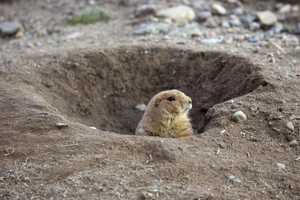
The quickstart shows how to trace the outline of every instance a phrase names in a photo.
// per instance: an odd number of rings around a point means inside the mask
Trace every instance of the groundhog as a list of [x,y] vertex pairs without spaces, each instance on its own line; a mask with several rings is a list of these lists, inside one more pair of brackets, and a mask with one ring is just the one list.
[[192,126],[188,114],[192,107],[192,102],[191,98],[187,96],[182,92],[178,90],[175,89],[163,91],[157,94],[152,98],[148,104],[145,112],[143,116],[136,129],[135,135],[143,135],[164,137],[168,137],[177,138],[191,136],[193,132]]

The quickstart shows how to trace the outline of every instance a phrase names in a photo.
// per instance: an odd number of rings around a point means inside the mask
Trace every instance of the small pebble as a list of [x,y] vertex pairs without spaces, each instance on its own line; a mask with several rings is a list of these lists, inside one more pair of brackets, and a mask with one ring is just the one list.
[[61,122],[59,122],[55,124],[56,127],[62,129],[60,128],[64,128],[68,127],[68,124]]
[[22,38],[24,35],[25,34],[21,31],[19,31],[15,34],[15,38]]
[[286,167],[286,165],[282,163],[276,163],[277,166],[280,170],[284,170]]
[[268,11],[265,11],[257,12],[257,17],[260,23],[265,26],[271,26],[277,23],[277,19],[278,20],[276,15],[272,12],[267,10]]
[[92,126],[90,127],[89,128],[96,130],[97,128]]
[[229,24],[233,27],[237,27],[241,26],[242,23],[241,22],[239,18],[235,15],[231,15],[229,20]]
[[164,23],[143,23],[145,24],[141,24],[136,27],[133,33],[135,35],[139,35],[156,34],[164,34],[168,32],[169,32],[170,28],[170,24]]
[[144,104],[138,104],[138,106],[137,104],[135,108],[140,111],[144,112],[145,111],[147,106]]
[[21,25],[17,22],[4,22],[0,23],[0,35],[1,35],[5,37],[10,36],[15,36],[21,29]]
[[286,123],[286,126],[289,130],[294,131],[295,128],[294,127],[293,122],[289,121]]
[[226,15],[227,14],[227,10],[220,4],[219,3],[215,3],[212,5],[212,9],[213,13],[220,15]]
[[244,9],[241,7],[237,7],[239,8],[235,8],[232,12],[236,15],[243,15],[244,13]]
[[227,177],[229,181],[233,182],[234,183],[241,183],[242,182],[240,178],[239,178],[235,176],[231,175]]
[[295,31],[295,34],[299,34],[300,36],[300,22],[296,25],[295,29],[294,33]]
[[213,45],[221,43],[224,41],[224,37],[220,36],[218,37],[212,38],[208,38],[202,39],[199,41],[203,44],[210,45]]
[[289,4],[285,4],[287,5],[283,5],[282,8],[281,6],[278,12],[283,14],[288,13],[292,10],[292,6]]
[[211,12],[207,11],[201,11],[203,12],[199,12],[197,15],[197,21],[200,22],[204,22],[205,21],[212,16]]
[[289,144],[292,148],[293,147],[298,146],[299,142],[298,141],[294,139],[295,140],[290,141]]
[[82,33],[80,32],[75,32],[73,33],[72,33],[66,36],[66,40],[71,40],[76,39],[82,35]]
[[243,24],[247,27],[249,28],[251,23],[253,23],[255,21],[256,17],[256,16],[249,14],[244,15],[240,16],[240,19]]
[[239,122],[247,120],[247,117],[245,113],[241,111],[239,111],[235,112],[232,116],[232,120],[236,122]]
[[163,9],[157,11],[156,15],[157,17],[168,18],[170,19],[174,22],[178,24],[185,24],[195,19],[196,15],[193,9],[190,7],[183,5],[179,5],[179,6]]

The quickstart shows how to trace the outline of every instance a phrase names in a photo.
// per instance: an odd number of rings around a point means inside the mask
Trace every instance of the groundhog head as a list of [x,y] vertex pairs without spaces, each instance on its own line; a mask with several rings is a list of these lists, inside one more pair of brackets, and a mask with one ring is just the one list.
[[192,107],[192,101],[190,97],[186,95],[182,92],[178,90],[172,89],[174,90],[169,90],[163,91],[154,96],[150,102],[155,109],[172,114],[188,113],[189,109],[190,111]]

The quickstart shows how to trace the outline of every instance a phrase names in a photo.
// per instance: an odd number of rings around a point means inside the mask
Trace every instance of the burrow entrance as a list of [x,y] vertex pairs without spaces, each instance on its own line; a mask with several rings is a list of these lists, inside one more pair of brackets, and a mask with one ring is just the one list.
[[61,59],[54,58],[50,59],[39,68],[38,72],[41,83],[39,90],[46,99],[62,113],[72,119],[90,126],[94,126],[102,130],[106,130],[124,134],[133,134],[136,126],[143,113],[135,108],[137,104],[147,104],[151,97],[159,91],[177,88],[193,98],[193,107],[191,115],[194,128],[199,132],[203,130],[206,124],[205,114],[209,108],[216,104],[241,95],[251,92],[264,82],[258,67],[254,65],[247,59],[217,52],[204,52],[189,50],[154,47],[150,48],[136,47],[121,47],[116,49],[95,50],[74,52]]

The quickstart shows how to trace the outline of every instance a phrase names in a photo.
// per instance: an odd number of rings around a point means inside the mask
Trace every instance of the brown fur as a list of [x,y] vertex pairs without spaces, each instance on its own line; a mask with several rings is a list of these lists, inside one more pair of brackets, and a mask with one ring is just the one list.
[[188,113],[192,106],[192,102],[191,98],[187,96],[182,92],[176,89],[172,90],[163,91],[157,94],[151,99],[143,116],[137,127],[136,132],[137,135],[144,135],[164,137],[171,137],[175,138],[191,136],[193,132],[192,126],[189,118]]

